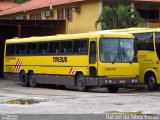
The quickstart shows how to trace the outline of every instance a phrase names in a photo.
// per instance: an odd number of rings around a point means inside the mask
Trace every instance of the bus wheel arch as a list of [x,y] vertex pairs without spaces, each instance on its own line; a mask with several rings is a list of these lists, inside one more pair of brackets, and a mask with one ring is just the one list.
[[80,91],[85,92],[87,89],[87,82],[85,77],[84,76],[83,72],[79,71],[77,71],[75,75],[75,83],[78,91]]
[[19,74],[19,79],[23,87],[28,87],[29,85],[28,77],[25,71],[23,70],[21,70]]
[[149,90],[155,91],[159,89],[159,87],[157,83],[157,77],[154,72],[150,70],[151,71],[147,71],[144,76],[144,80],[147,85]]

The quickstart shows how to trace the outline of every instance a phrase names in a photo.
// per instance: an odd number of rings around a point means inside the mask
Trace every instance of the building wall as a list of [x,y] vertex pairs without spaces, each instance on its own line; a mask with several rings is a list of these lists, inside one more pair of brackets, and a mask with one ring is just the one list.
[[73,13],[73,18],[72,22],[68,22],[68,33],[79,33],[92,31],[96,31],[95,23],[99,16],[100,12],[99,6],[99,2],[98,0],[94,0],[91,2],[86,2],[82,4],[81,5],[81,9],[80,13],[74,12]]
[[[23,12],[24,13],[17,13],[10,15],[3,16],[0,18],[8,18],[17,19],[17,17],[18,15],[20,20],[22,16],[25,16],[25,19],[30,19],[30,15],[32,14],[41,13],[47,11],[53,11],[53,16],[42,17],[42,19],[51,20],[56,20],[57,18],[57,9],[61,9],[60,8],[64,9],[64,14],[65,12],[65,8],[77,6],[80,6],[80,12],[78,12],[74,10],[72,12],[72,21],[68,21],[65,17],[65,13],[64,15],[64,19],[66,19],[66,33],[82,33],[91,31],[95,31],[97,30],[95,24],[95,23],[98,18],[100,14],[102,5],[100,1],[101,0],[89,0],[85,2],[79,2],[65,5],[57,6],[52,6],[52,8],[49,7],[35,10]],[[100,29],[99,26],[98,29]]]

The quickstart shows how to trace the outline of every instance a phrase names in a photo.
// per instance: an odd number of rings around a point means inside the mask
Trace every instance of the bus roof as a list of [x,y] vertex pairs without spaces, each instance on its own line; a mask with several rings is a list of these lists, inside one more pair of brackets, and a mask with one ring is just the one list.
[[124,29],[114,29],[109,31],[118,32],[122,32],[122,33],[126,32],[132,34],[137,33],[141,33],[154,32],[160,32],[160,28],[128,28]]
[[60,40],[79,39],[91,38],[104,37],[108,37],[113,38],[117,37],[122,38],[133,38],[133,35],[132,35],[128,33],[114,32],[113,30],[112,32],[106,31],[98,31],[96,32],[83,33],[77,34],[66,34],[50,36],[35,37],[23,38],[18,38],[8,39],[7,38],[6,43],[19,43],[34,42],[38,42],[42,41],[43,42],[45,41]]

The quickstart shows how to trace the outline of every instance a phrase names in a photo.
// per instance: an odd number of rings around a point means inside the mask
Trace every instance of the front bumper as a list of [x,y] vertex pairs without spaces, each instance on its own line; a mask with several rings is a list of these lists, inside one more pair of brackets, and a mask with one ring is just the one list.
[[139,83],[139,79],[137,77],[133,77],[123,78],[124,77],[120,78],[111,78],[99,77],[99,86],[115,85],[134,85]]

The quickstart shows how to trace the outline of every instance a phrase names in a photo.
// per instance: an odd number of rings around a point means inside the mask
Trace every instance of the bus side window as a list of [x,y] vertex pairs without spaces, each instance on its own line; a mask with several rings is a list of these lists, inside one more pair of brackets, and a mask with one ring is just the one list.
[[137,45],[138,50],[143,50],[154,51],[153,38],[153,34],[151,33],[142,33],[138,34],[135,34],[135,38]]
[[6,54],[7,56],[14,55],[15,55],[15,51],[16,53],[15,48],[15,44],[7,44],[6,47]]
[[43,54],[49,53],[48,52],[48,43],[44,42],[45,43],[38,43],[38,53]]
[[89,63],[91,64],[95,64],[96,62],[96,42],[95,41],[91,41],[90,44],[90,58]]
[[16,54],[22,55],[26,54],[26,44],[16,44]]
[[88,40],[75,40],[74,43],[74,53],[87,53],[88,51]]
[[51,53],[56,54],[60,53],[60,42],[50,42],[49,45],[49,53],[53,54]]
[[49,42],[49,53],[54,54],[56,54],[60,53],[60,42]]
[[27,54],[37,54],[37,43],[29,43],[27,47]]
[[62,41],[61,44],[61,53],[72,53],[72,41]]

